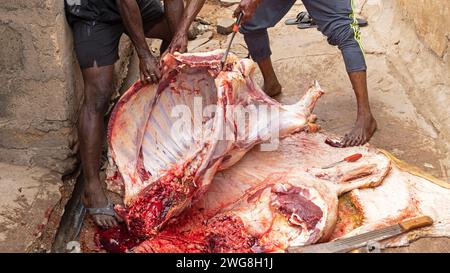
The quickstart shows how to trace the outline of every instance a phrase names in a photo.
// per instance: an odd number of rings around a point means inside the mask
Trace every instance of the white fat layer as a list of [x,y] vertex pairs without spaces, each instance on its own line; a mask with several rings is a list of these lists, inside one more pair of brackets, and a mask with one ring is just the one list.
[[409,244],[411,240],[417,237],[450,237],[450,191],[425,179],[400,170],[396,167],[393,167],[392,171],[385,179],[381,186],[371,189],[356,190],[352,191],[352,197],[362,209],[365,220],[363,225],[359,228],[345,235],[346,237],[358,234],[379,228],[383,226],[394,224],[404,217],[409,218],[421,215],[429,215],[434,221],[433,225],[430,227],[413,231],[382,242],[382,247],[404,246]]
[[240,217],[244,224],[246,231],[251,235],[255,237],[260,237],[268,231],[273,221],[273,213],[270,206],[271,196],[271,190],[269,186],[268,188],[264,189],[260,196],[255,200],[253,202],[245,203],[245,206],[238,209],[233,212]]

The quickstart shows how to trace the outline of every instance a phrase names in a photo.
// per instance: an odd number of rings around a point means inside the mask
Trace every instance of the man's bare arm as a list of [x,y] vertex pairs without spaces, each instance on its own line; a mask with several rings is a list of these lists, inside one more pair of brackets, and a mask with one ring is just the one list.
[[168,24],[173,35],[175,33],[182,19],[184,8],[183,0],[164,0],[164,8]]
[[140,61],[140,78],[143,83],[157,83],[161,76],[158,63],[155,58],[151,53],[147,43],[146,43],[142,19],[137,0],[116,0],[123,22],[135,47]]
[[118,7],[122,17],[123,22],[136,49],[137,53],[140,58],[148,57],[151,53],[149,48],[146,42],[140,10],[138,5],[137,0],[116,0]]
[[189,1],[185,9],[179,25],[178,26],[173,39],[169,47],[168,51],[172,53],[176,51],[185,52],[187,48],[188,36],[189,27],[203,6],[206,0],[189,0]]

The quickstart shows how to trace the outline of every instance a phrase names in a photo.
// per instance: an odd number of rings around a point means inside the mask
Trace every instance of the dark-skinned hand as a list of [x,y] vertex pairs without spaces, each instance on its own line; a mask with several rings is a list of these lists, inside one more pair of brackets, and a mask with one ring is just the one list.
[[157,84],[161,78],[161,74],[160,70],[159,63],[157,60],[153,55],[143,57],[139,58],[140,78],[141,82],[144,84]]
[[261,0],[241,0],[241,1],[238,6],[235,10],[233,15],[234,17],[238,17],[239,13],[242,12],[243,13],[242,22],[245,22],[251,19],[257,7]]

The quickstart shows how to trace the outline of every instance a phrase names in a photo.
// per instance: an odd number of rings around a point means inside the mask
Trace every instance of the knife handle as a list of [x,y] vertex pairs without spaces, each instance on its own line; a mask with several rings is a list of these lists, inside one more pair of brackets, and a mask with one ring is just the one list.
[[420,216],[415,218],[414,218],[404,221],[400,223],[399,224],[403,232],[409,231],[415,229],[432,225],[433,224],[433,220],[431,217],[427,216]]

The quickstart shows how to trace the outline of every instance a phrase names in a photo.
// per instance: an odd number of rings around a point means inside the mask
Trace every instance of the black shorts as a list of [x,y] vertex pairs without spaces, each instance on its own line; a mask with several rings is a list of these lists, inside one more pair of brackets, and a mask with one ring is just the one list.
[[[75,50],[79,64],[82,69],[93,67],[95,62],[98,66],[105,66],[114,64],[119,58],[119,42],[123,33],[127,34],[125,27],[122,22],[108,22],[88,20],[77,17],[71,17],[70,21],[73,33]],[[147,4],[141,8],[141,13],[144,29],[148,28],[162,20],[164,16],[163,8],[159,0],[146,0]]]

